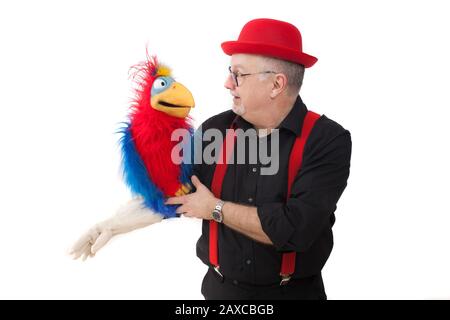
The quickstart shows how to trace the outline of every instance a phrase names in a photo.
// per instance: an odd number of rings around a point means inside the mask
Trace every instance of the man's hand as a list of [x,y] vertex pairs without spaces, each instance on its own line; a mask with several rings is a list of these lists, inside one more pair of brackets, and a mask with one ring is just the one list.
[[178,204],[182,205],[177,208],[176,212],[184,215],[188,217],[195,217],[201,219],[209,220],[212,219],[211,214],[219,200],[212,193],[206,186],[202,184],[198,178],[194,175],[191,180],[196,189],[195,192],[190,194],[176,197],[172,197],[167,199],[166,204],[174,205]]

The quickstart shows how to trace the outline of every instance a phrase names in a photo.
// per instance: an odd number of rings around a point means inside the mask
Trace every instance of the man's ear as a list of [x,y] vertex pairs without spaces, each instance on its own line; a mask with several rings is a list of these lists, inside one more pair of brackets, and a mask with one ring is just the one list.
[[274,76],[272,91],[270,95],[271,98],[275,98],[277,96],[282,92],[287,89],[287,79],[286,75],[282,74],[283,73],[281,73],[275,74],[275,78]]

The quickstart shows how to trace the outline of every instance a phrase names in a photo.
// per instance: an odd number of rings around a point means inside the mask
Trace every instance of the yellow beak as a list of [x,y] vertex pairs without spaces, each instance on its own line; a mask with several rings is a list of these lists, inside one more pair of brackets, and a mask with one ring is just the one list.
[[171,87],[164,91],[156,95],[151,97],[151,106],[155,109],[164,112],[169,115],[180,118],[184,118],[188,116],[190,109],[194,107],[195,103],[193,97],[191,93],[185,86],[177,82],[173,82]]

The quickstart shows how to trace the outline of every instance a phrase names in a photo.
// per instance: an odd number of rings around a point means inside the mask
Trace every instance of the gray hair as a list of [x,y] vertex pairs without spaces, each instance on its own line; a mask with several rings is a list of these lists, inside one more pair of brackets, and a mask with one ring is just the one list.
[[296,63],[265,56],[261,56],[264,62],[267,69],[279,73],[283,73],[287,77],[287,81],[288,93],[292,95],[298,95],[303,82],[304,74],[305,70],[304,66]]

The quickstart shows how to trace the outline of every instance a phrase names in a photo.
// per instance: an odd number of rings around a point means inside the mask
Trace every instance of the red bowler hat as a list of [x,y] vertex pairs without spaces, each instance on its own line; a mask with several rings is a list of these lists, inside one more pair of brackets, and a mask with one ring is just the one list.
[[237,41],[228,41],[221,44],[223,51],[228,55],[240,53],[264,55],[292,62],[303,65],[307,68],[312,66],[319,60],[315,57],[304,53],[302,49],[302,39],[300,31],[293,25],[289,23],[272,19],[256,19],[248,22],[242,29]]

